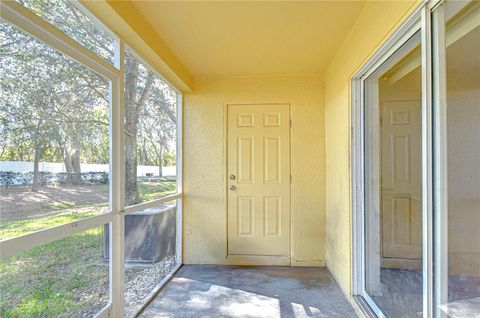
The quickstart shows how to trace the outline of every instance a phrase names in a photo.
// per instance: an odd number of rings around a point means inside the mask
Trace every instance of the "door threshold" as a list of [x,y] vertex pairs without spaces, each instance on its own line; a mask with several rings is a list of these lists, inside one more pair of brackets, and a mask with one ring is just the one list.
[[229,265],[252,266],[290,266],[291,264],[290,256],[278,256],[256,255],[240,255],[234,254],[236,255],[227,255],[226,262]]

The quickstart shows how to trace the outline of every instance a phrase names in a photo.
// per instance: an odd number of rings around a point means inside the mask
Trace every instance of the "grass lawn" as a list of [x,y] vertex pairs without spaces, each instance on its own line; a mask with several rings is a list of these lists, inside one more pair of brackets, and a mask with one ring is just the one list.
[[0,224],[0,240],[7,238],[14,237],[47,228],[56,226],[99,214],[103,211],[101,210],[107,206],[104,205],[98,205],[100,206],[81,207],[71,208],[58,214],[43,216],[45,217],[27,219],[13,220],[3,220]]
[[88,316],[88,312],[96,312],[108,303],[108,265],[101,262],[103,247],[103,227],[97,227],[28,251],[20,254],[0,263],[0,279],[2,292],[0,296],[0,317],[77,317]]
[[176,179],[166,177],[168,178],[164,178],[159,182],[139,183],[138,186],[141,202],[144,202],[152,200],[157,199],[166,195],[175,193],[176,189]]
[[[87,317],[92,316],[108,304],[108,263],[102,260],[103,254],[103,225],[22,253],[0,262],[0,317]],[[108,205],[103,203],[84,206],[72,206],[67,204],[43,203],[42,208],[48,208],[52,211],[43,216],[19,219],[2,219],[0,223],[0,239],[12,237],[63,224],[101,213]],[[139,191],[143,202],[150,200],[175,192],[175,178],[156,183],[139,183]]]

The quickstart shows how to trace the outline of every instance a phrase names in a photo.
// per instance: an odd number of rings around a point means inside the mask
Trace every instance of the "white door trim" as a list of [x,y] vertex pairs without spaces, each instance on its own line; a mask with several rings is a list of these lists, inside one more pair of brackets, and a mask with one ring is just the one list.
[[[435,110],[433,117],[434,125],[432,128],[434,152],[432,154],[435,164],[433,174],[433,200],[435,207],[435,218],[433,226],[435,238],[434,255],[435,261],[435,274],[434,282],[436,291],[434,303],[437,305],[441,304],[448,303],[448,197],[447,134],[447,97],[446,74],[446,43],[445,10],[444,5],[439,5],[434,9],[432,18],[436,27],[432,29],[431,40],[433,53],[432,60],[432,106]],[[438,317],[447,317],[441,311],[438,306],[435,313]]]

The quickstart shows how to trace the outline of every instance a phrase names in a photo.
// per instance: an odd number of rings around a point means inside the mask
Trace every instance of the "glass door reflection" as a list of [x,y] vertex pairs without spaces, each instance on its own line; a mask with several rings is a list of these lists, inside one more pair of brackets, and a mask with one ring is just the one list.
[[422,95],[420,33],[417,32],[374,72],[365,81],[365,231],[365,289],[370,297],[384,314],[389,317],[422,317],[422,311],[422,152]]

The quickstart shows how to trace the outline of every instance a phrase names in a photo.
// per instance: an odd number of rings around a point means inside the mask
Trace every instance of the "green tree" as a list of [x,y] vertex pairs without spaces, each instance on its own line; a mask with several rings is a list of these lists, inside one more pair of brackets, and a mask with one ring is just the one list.
[[137,164],[159,165],[159,174],[162,175],[162,158],[165,151],[175,142],[176,120],[176,93],[148,67],[137,59],[128,49],[125,55],[125,141],[126,189],[125,198],[127,204],[140,203],[140,198],[137,183]]
[[107,83],[100,77],[79,64],[7,23],[1,23],[2,38],[0,68],[0,85],[2,93],[0,100],[0,128],[4,134],[3,149],[7,148],[8,159],[13,160],[23,159],[24,155],[20,155],[19,150],[30,149],[29,157],[34,161],[32,191],[39,190],[39,163],[49,151],[53,156],[51,160],[56,161],[60,158],[64,159],[67,170],[80,174],[80,155],[84,144],[97,144],[95,139],[109,124],[99,113],[108,113],[108,101],[102,96],[108,96]]
[[[34,162],[34,179],[32,190],[37,191],[39,184],[39,161],[44,160],[64,163],[67,171],[79,176],[81,162],[109,163],[108,113],[108,82],[90,70],[7,23],[1,22],[0,75],[0,160],[28,160]],[[161,175],[165,154],[174,151],[176,122],[176,93],[148,67],[127,50],[125,61],[125,144],[126,202],[135,203],[140,201],[137,183],[137,167],[138,163],[159,165]],[[113,39],[110,34],[94,24],[71,3],[63,0],[18,0],[25,6],[89,49],[108,60],[113,58]]]

